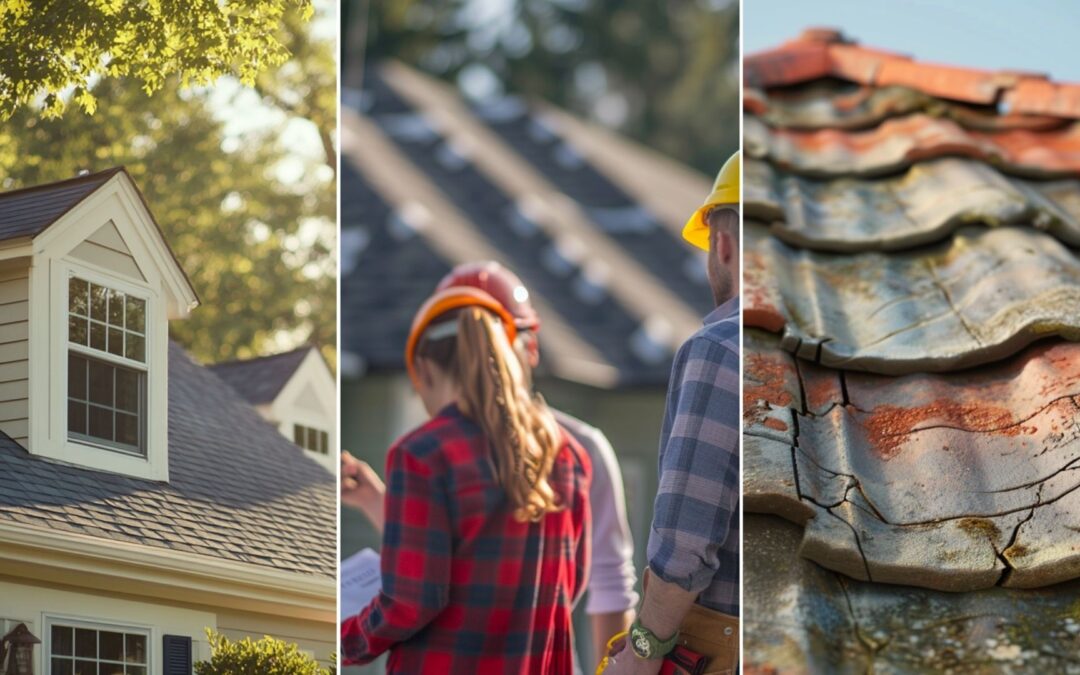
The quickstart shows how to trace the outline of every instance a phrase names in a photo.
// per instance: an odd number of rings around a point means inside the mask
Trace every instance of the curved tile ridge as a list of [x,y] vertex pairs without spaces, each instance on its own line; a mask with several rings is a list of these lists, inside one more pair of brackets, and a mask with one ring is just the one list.
[[876,126],[887,119],[920,112],[953,120],[965,128],[980,131],[996,131],[1010,129],[1027,129],[1035,131],[1047,131],[1065,126],[1069,121],[1056,116],[1009,113],[1000,114],[994,109],[975,107],[947,101],[907,87],[899,86],[875,87],[844,85],[822,81],[804,85],[796,92],[744,88],[744,110],[760,117],[769,127],[808,130],[828,128],[850,130],[865,129]]
[[863,131],[847,131],[831,129],[808,131],[770,129],[759,117],[744,118],[744,149],[748,157],[768,160],[780,167],[806,176],[831,177],[847,175],[878,176],[894,173],[920,161],[947,156],[964,156],[995,164],[1011,172],[1036,177],[1055,177],[1080,174],[1080,124],[1074,123],[1056,131],[1038,132],[1021,129],[992,132],[983,132],[964,129],[954,121],[930,116],[921,113],[887,120],[877,127]]
[[763,225],[749,221],[745,225],[745,320],[747,325],[777,331],[776,325],[783,324],[783,347],[801,357],[830,367],[897,375],[909,373],[953,371],[1002,359],[1040,338],[1056,335],[1080,340],[1080,259],[1053,237],[1029,228],[1003,227],[991,229],[970,226],[959,229],[951,239],[933,248],[898,254],[864,253],[842,255],[794,249],[767,235]]
[[[810,367],[780,350],[775,337],[749,329],[746,343],[748,380],[796,379],[801,383],[803,411],[783,405],[784,397],[754,401],[769,414],[744,418],[744,489],[746,511],[775,514],[806,527],[801,554],[826,567],[858,579],[957,591],[1001,585],[1030,589],[1080,577],[1080,533],[1075,529],[1080,502],[1080,344],[1060,342],[1034,347],[1002,364],[981,371],[949,376],[919,374],[895,379]],[[778,432],[768,421],[789,417],[790,433]],[[813,391],[831,391],[832,403],[814,398]]]
[[942,240],[964,224],[1005,225],[1028,225],[1047,232],[1073,246],[1080,246],[1080,180],[1028,181],[1005,175],[985,163],[959,158],[944,158],[913,165],[900,175],[877,179],[843,178],[830,181],[811,180],[777,170],[764,161],[748,160],[744,166],[744,208],[747,216],[772,222],[771,234],[791,245],[815,250],[843,252],[902,250]]
[[772,49],[748,55],[744,64],[744,80],[748,86],[763,88],[789,86],[824,78],[832,78],[881,87],[896,86],[908,87],[936,97],[982,105],[993,105],[1003,100],[1010,109],[1020,113],[1080,118],[1080,84],[1053,82],[1044,74],[1018,71],[993,71],[917,61],[907,55],[861,46],[834,29],[809,28],[797,38]]

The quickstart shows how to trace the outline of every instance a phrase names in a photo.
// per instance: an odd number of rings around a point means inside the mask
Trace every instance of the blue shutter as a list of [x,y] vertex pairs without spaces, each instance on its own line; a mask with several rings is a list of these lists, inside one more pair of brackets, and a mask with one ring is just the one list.
[[192,675],[193,668],[192,659],[192,638],[188,636],[163,635],[163,675]]

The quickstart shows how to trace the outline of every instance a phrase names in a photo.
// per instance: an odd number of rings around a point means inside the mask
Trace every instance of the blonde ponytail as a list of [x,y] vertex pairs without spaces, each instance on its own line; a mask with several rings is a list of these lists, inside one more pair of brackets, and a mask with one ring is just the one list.
[[532,394],[524,371],[497,317],[485,309],[470,307],[461,310],[457,315],[458,326],[452,358],[446,349],[430,349],[434,344],[421,341],[417,354],[451,363],[440,363],[459,384],[461,412],[480,425],[489,441],[497,481],[504,491],[519,521],[539,521],[545,514],[563,509],[548,479],[561,444],[561,431],[542,397]]

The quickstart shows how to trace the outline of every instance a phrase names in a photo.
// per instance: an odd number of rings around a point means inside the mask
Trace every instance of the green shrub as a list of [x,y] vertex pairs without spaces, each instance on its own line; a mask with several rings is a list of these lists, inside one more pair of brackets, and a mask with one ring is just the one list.
[[212,650],[211,660],[196,663],[194,669],[195,675],[333,675],[334,671],[321,666],[311,657],[299,651],[297,644],[290,644],[266,635],[256,642],[247,637],[238,641],[233,641],[207,628],[207,634]]

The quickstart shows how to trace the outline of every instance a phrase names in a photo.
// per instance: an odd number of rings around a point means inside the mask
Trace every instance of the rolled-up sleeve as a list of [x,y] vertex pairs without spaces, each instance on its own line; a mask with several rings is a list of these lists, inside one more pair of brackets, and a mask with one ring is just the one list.
[[710,586],[719,568],[719,550],[726,539],[739,502],[738,452],[739,444],[739,359],[733,345],[700,333],[683,345],[676,356],[673,366],[659,450],[659,483],[647,552],[650,567],[657,576],[690,592],[700,593]]

